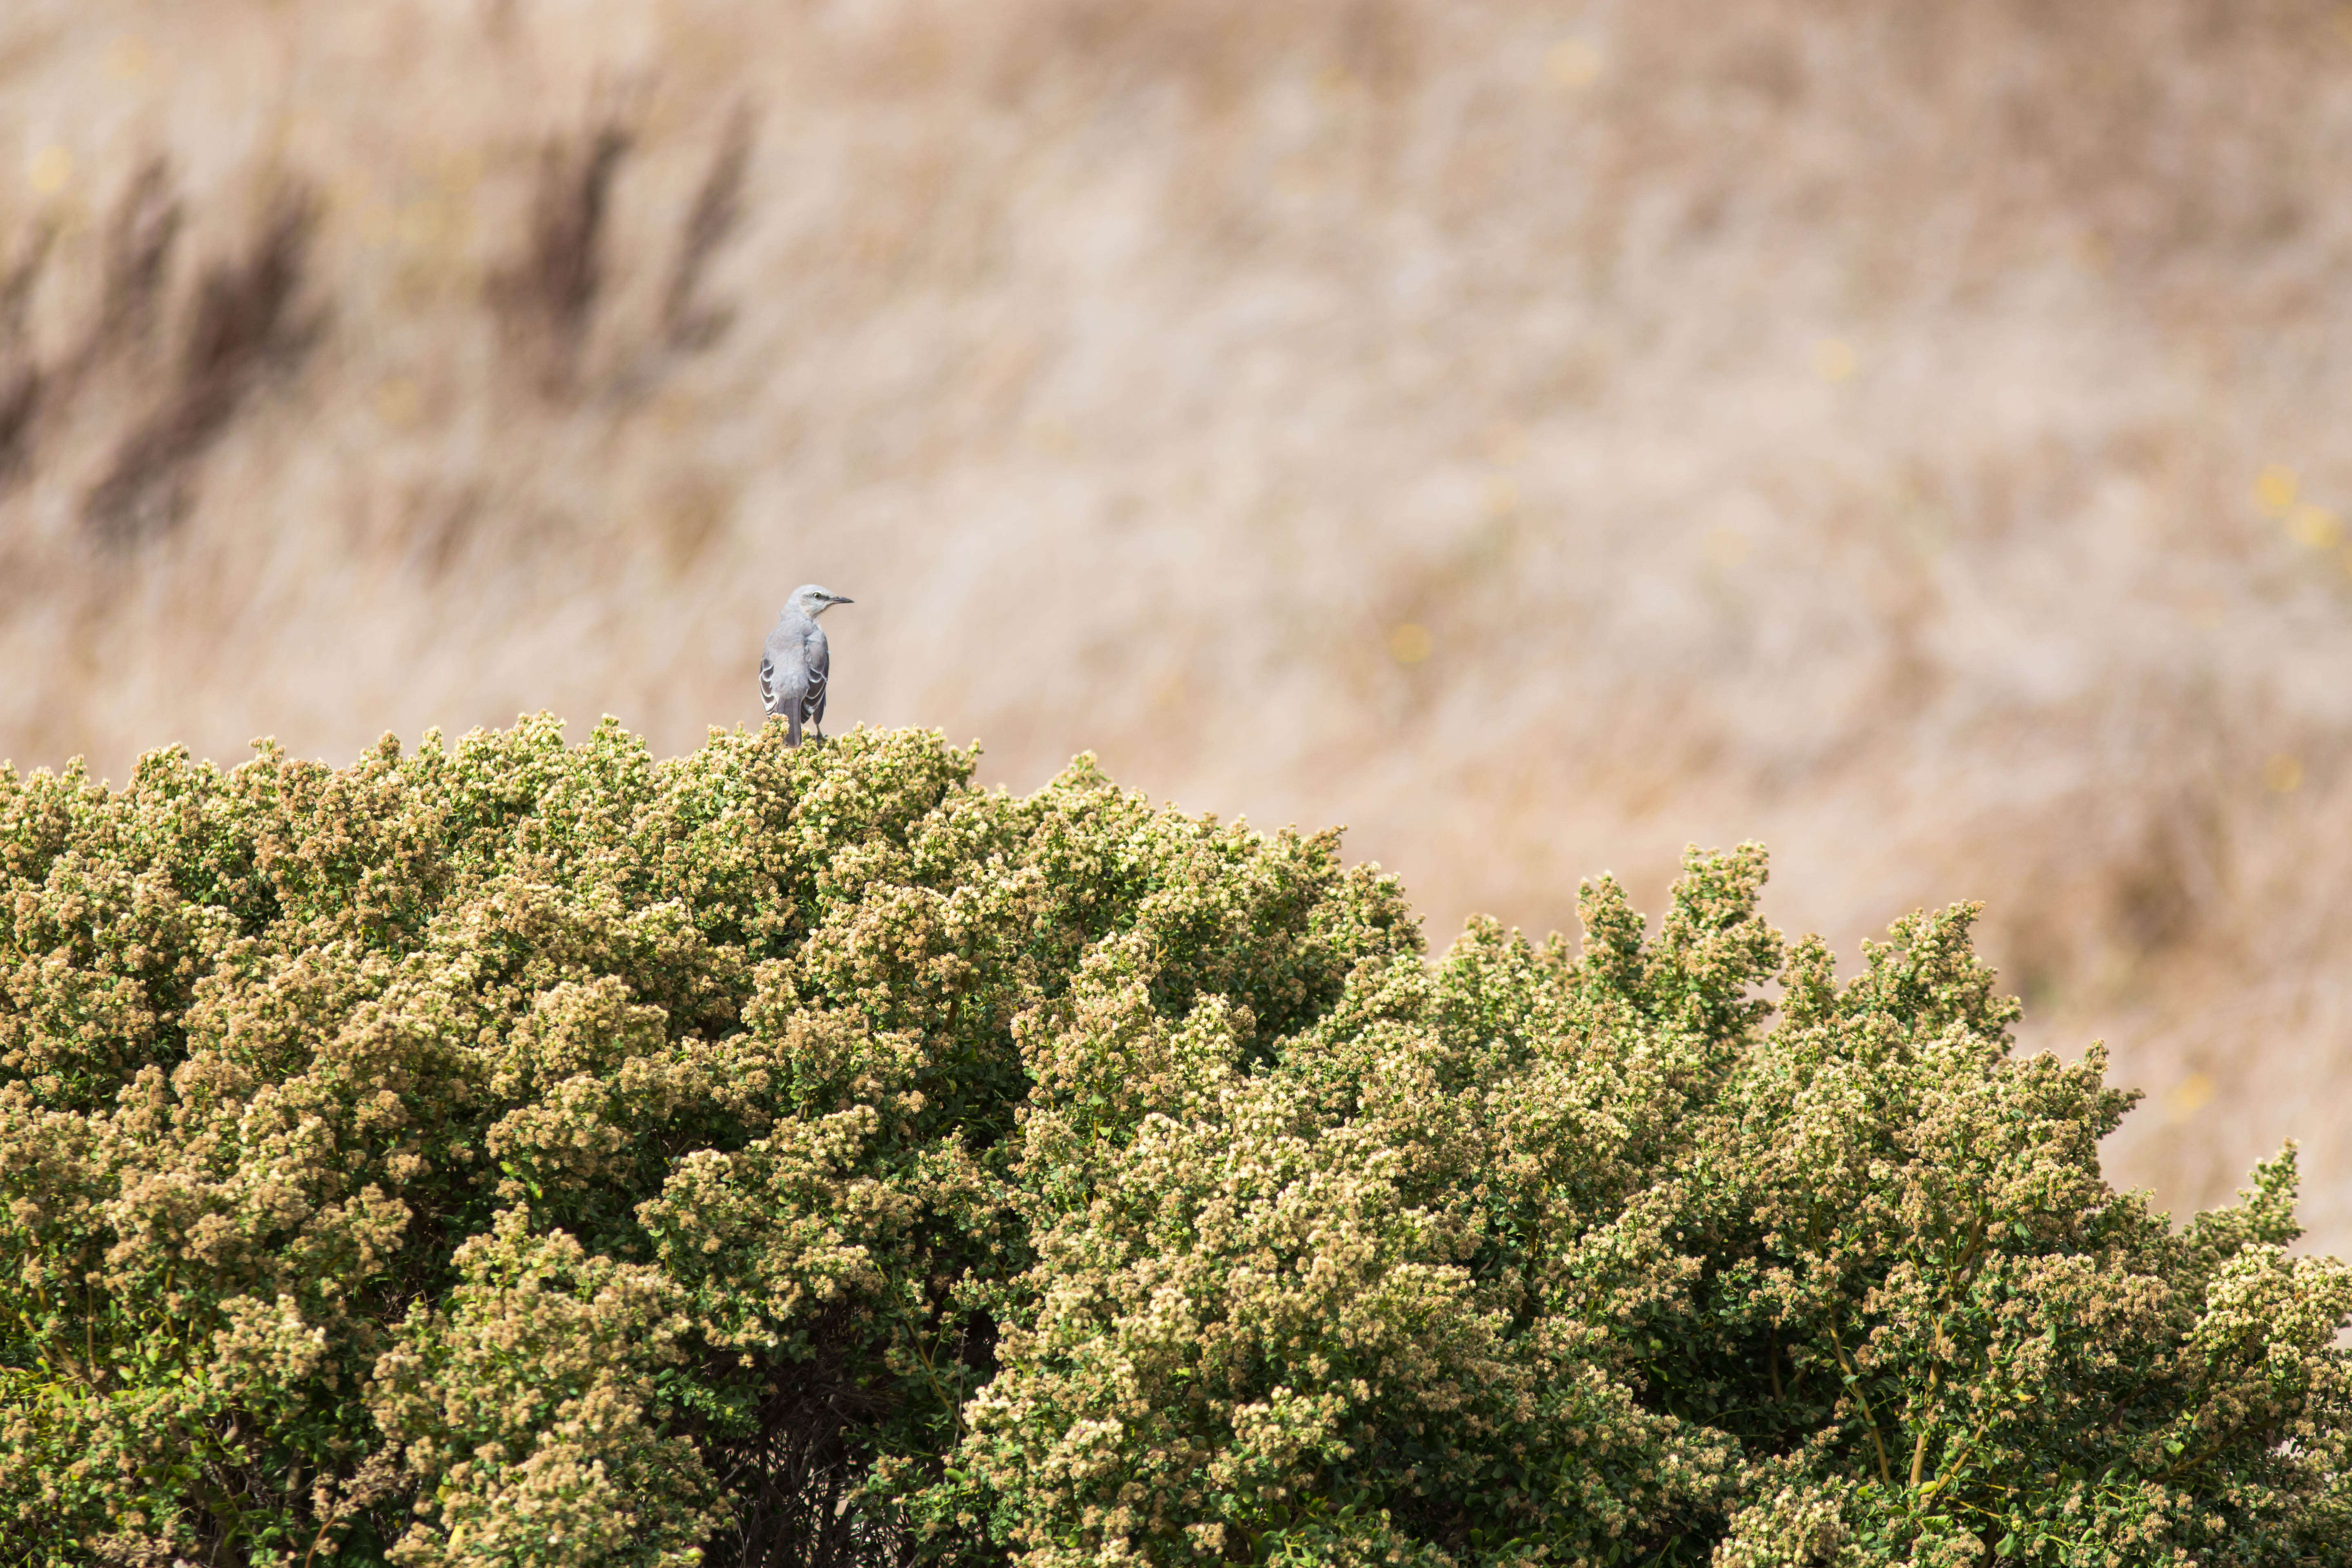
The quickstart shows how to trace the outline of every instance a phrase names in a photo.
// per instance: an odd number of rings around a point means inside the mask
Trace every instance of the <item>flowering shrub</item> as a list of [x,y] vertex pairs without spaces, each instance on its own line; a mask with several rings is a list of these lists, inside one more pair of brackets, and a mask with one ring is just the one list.
[[2342,1563],[2352,1534],[2352,1367],[2334,1339],[2352,1313],[2352,1272],[2292,1256],[2293,1152],[2258,1170],[2242,1203],[2179,1229],[2099,1178],[2095,1146],[2128,1108],[2101,1063],[2015,1058],[1964,908],[1909,920],[1843,985],[1818,942],[1788,944],[1756,915],[1762,852],[1694,857],[1654,933],[1605,879],[1586,890],[1580,952],[1476,923],[1433,965],[1394,881],[1340,863],[1335,836],[1264,835],[1150,808],[1084,763],[1026,800],[973,788],[971,757],[919,732],[868,732],[801,750],[740,732],[662,764],[610,722],[575,749],[542,721],[331,771],[269,750],[230,773],[157,752],[124,787],[0,773],[0,1563],[635,1565],[944,1563]]

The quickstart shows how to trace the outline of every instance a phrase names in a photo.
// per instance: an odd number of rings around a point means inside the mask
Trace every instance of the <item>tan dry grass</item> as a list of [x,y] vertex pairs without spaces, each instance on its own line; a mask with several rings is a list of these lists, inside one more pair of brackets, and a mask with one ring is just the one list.
[[[296,5],[54,2],[0,18],[0,267],[55,231],[0,367],[35,372],[37,398],[0,522],[0,752],[26,766],[85,752],[106,773],[167,739],[232,759],[254,733],[340,759],[379,733],[613,710],[672,751],[755,712],[749,653],[790,584],[814,577],[861,600],[835,617],[835,722],[926,723],[987,739],[994,775],[1025,788],[1084,747],[1132,785],[1259,820],[1352,821],[1354,848],[1402,872],[1440,939],[1474,907],[1538,928],[1568,923],[1578,878],[1613,867],[1653,904],[1683,843],[1762,837],[1777,852],[1774,918],[1851,943],[1915,903],[1987,898],[1993,956],[2030,999],[2029,1039],[2069,1048],[2101,1032],[2154,1102],[2116,1142],[2117,1174],[2209,1204],[2284,1135],[2305,1138],[2315,1239],[2352,1244],[2352,987],[2339,910],[2352,873],[2352,561],[2326,507],[2352,505],[2352,458],[2336,426],[2352,381],[2352,34],[2337,6],[2270,0],[1586,5],[1084,0],[797,5],[448,0]],[[201,275],[238,279],[271,212],[306,186],[319,201],[298,300],[127,545],[105,543],[89,503],[131,436],[185,398]],[[104,305],[111,216],[158,153],[181,205],[150,329]],[[567,273],[560,237],[614,130],[599,266]],[[750,127],[737,225],[710,221],[736,125]]]

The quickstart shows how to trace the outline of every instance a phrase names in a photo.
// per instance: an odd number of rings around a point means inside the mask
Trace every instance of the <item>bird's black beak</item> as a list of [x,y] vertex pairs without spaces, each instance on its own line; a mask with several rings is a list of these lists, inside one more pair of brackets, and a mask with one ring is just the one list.
[[844,596],[835,595],[830,599],[829,603],[835,605],[844,605],[854,604],[856,600]]

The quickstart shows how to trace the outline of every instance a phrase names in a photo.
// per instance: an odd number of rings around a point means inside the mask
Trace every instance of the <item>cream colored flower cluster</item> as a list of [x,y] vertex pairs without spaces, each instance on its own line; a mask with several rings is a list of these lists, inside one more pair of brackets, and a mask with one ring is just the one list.
[[2016,1059],[1965,909],[1908,920],[1843,984],[1818,942],[1787,943],[1757,915],[1761,850],[1694,857],[1654,931],[1605,879],[1586,890],[1580,950],[1475,923],[1433,964],[1394,882],[1339,859],[1336,836],[1265,835],[1150,807],[1083,761],[1025,800],[973,788],[971,757],[922,732],[862,732],[819,748],[739,731],[665,763],[609,721],[576,747],[546,720],[331,770],[269,751],[227,773],[158,752],[124,786],[0,773],[0,1563],[643,1566],[942,1563],[1703,1563],[2342,1562],[2352,1533],[2352,1370],[2334,1339],[2352,1313],[2352,1274],[2291,1253],[2293,1153],[2260,1169],[2243,1203],[2176,1228],[2099,1177],[2096,1143],[2127,1110],[2101,1058]]

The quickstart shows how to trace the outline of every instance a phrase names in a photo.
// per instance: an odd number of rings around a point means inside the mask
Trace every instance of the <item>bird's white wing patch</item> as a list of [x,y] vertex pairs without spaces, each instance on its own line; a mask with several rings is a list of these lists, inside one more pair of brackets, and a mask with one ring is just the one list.
[[763,706],[772,708],[774,697],[772,679],[773,676],[773,662],[764,656],[761,663],[759,674],[760,687]]

